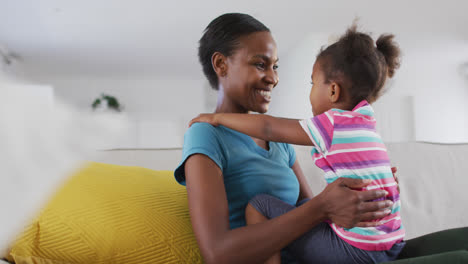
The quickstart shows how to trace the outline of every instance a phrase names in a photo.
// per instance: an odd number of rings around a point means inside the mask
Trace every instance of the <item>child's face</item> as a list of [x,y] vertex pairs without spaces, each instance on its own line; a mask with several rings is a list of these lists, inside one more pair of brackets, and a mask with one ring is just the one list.
[[313,70],[311,78],[312,80],[312,86],[310,94],[310,101],[312,108],[313,115],[316,116],[321,114],[331,109],[332,107],[328,93],[330,84],[326,84],[325,76],[322,70],[319,62],[316,62],[313,67]]

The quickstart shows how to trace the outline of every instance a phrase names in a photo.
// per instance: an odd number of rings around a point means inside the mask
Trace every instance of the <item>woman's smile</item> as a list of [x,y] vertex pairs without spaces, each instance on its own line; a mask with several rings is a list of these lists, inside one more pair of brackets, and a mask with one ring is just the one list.
[[271,90],[265,90],[257,89],[256,92],[259,96],[260,95],[263,100],[269,103],[271,100]]

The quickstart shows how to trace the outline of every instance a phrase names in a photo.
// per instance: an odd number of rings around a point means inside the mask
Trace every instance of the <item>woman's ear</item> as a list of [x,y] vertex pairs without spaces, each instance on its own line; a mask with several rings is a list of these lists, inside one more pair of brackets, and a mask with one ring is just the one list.
[[226,76],[227,72],[227,58],[223,54],[219,52],[214,52],[211,59],[212,65],[212,66],[218,77],[222,77]]
[[329,98],[331,103],[336,103],[340,99],[341,91],[341,87],[339,84],[335,82],[331,82],[330,86],[329,87]]

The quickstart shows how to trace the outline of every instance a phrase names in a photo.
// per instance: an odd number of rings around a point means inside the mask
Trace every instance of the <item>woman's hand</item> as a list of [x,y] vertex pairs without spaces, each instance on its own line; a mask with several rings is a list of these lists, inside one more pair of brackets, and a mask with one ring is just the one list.
[[195,123],[200,122],[208,123],[214,126],[218,126],[219,125],[216,116],[217,118],[217,114],[201,114],[191,120],[189,124],[189,127]]
[[378,221],[373,221],[384,217],[392,212],[389,208],[394,204],[389,200],[376,201],[370,202],[373,200],[384,197],[388,194],[385,190],[355,191],[351,189],[359,189],[366,186],[371,183],[371,180],[363,180],[347,178],[339,178],[330,184],[317,196],[321,201],[324,208],[324,212],[328,219],[337,225],[345,228],[349,228],[357,226],[362,227],[373,227],[382,224]]
[[391,169],[395,182],[396,180],[398,193],[400,193],[399,180],[397,176],[396,175],[397,169],[396,167],[392,167]]

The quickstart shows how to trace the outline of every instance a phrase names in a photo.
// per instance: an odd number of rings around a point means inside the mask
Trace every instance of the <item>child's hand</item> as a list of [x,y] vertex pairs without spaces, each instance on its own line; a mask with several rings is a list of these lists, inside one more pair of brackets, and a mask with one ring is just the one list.
[[199,122],[203,122],[208,123],[214,126],[218,126],[219,124],[217,121],[216,114],[201,114],[191,120],[189,124],[189,127],[195,123]]

